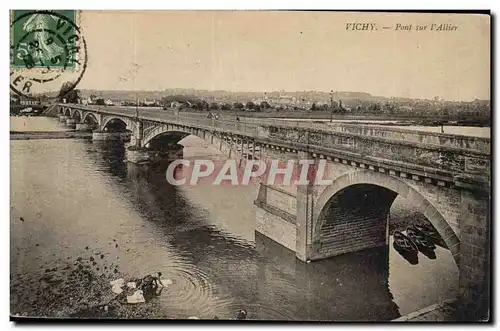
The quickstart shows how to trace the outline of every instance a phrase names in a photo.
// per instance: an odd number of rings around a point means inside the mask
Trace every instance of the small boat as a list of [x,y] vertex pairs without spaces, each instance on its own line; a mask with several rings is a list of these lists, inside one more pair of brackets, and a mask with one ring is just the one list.
[[433,240],[440,241],[442,240],[441,236],[439,234],[434,228],[430,226],[420,225],[414,224],[416,225],[412,225],[413,228],[419,232],[423,234]]
[[420,250],[434,250],[436,247],[431,238],[427,237],[424,233],[418,230],[415,227],[412,226],[408,227],[406,233],[409,239],[413,241],[417,246]]
[[399,231],[394,231],[393,235],[394,239],[394,245],[396,249],[403,251],[409,252],[418,253],[418,249],[416,245],[406,235]]

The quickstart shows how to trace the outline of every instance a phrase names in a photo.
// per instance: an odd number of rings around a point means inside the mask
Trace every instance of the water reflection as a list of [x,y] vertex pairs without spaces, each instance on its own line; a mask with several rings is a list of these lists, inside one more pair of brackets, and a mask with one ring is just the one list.
[[[388,287],[389,265],[388,247],[384,247],[362,252],[347,254],[331,259],[327,259],[308,264],[296,260],[295,254],[263,236],[256,233],[256,246],[259,253],[267,262],[259,265],[261,274],[266,276],[267,281],[260,284],[260,293],[265,294],[280,295],[291,296],[293,303],[298,304],[295,308],[295,312],[303,318],[313,320],[332,320],[355,321],[378,320],[391,319],[400,316],[398,308]],[[288,279],[294,286],[288,291],[278,292],[269,285],[283,284],[283,279]],[[283,300],[276,298],[274,301],[278,306]]]
[[100,157],[100,160],[96,160],[94,164],[99,165],[95,168],[100,172],[103,172],[121,179],[125,178],[127,173],[127,163],[123,162],[125,154],[125,148],[124,144],[118,141],[107,141],[104,140],[100,141],[84,141],[86,152],[96,157]]

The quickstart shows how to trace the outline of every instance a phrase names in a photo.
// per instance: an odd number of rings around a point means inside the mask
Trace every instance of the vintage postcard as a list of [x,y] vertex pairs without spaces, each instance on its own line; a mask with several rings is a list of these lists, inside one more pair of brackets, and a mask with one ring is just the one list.
[[12,10],[10,14],[10,317],[18,322],[28,318],[96,319],[253,320],[356,322],[490,321],[491,217],[491,189],[490,12],[459,12],[211,11]]

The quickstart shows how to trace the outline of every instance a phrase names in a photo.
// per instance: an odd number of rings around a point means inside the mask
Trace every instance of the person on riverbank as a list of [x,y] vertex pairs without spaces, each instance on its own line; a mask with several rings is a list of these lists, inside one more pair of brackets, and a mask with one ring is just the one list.
[[150,296],[156,295],[157,296],[161,295],[162,289],[163,291],[164,286],[161,281],[162,272],[158,272],[147,276],[142,279],[140,284],[139,287],[143,292],[145,295]]

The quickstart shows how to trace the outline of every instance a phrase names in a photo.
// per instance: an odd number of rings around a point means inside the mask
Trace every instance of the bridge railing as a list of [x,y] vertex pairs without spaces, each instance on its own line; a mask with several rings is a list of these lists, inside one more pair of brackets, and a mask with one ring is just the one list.
[[[251,123],[247,123],[242,121],[218,119],[205,118],[198,116],[195,117],[191,116],[169,114],[167,115],[163,114],[159,117],[151,118],[151,120],[166,120],[169,122],[174,122],[181,125],[184,124],[188,124],[195,125],[201,127],[219,129],[219,130],[228,131],[244,135],[256,137],[258,133],[258,129],[259,125]],[[142,116],[140,118],[148,118]]]
[[252,124],[260,123],[261,126],[270,126],[309,130],[336,133],[369,137],[376,137],[399,141],[418,143],[425,145],[429,145],[465,149],[486,153],[491,153],[491,138],[479,137],[455,134],[448,134],[437,132],[429,132],[404,128],[397,128],[389,126],[371,124],[355,123],[343,123],[339,122],[335,123],[324,122],[324,123],[309,121],[301,121],[277,119],[268,119],[258,122],[253,118],[246,118],[245,120]]

